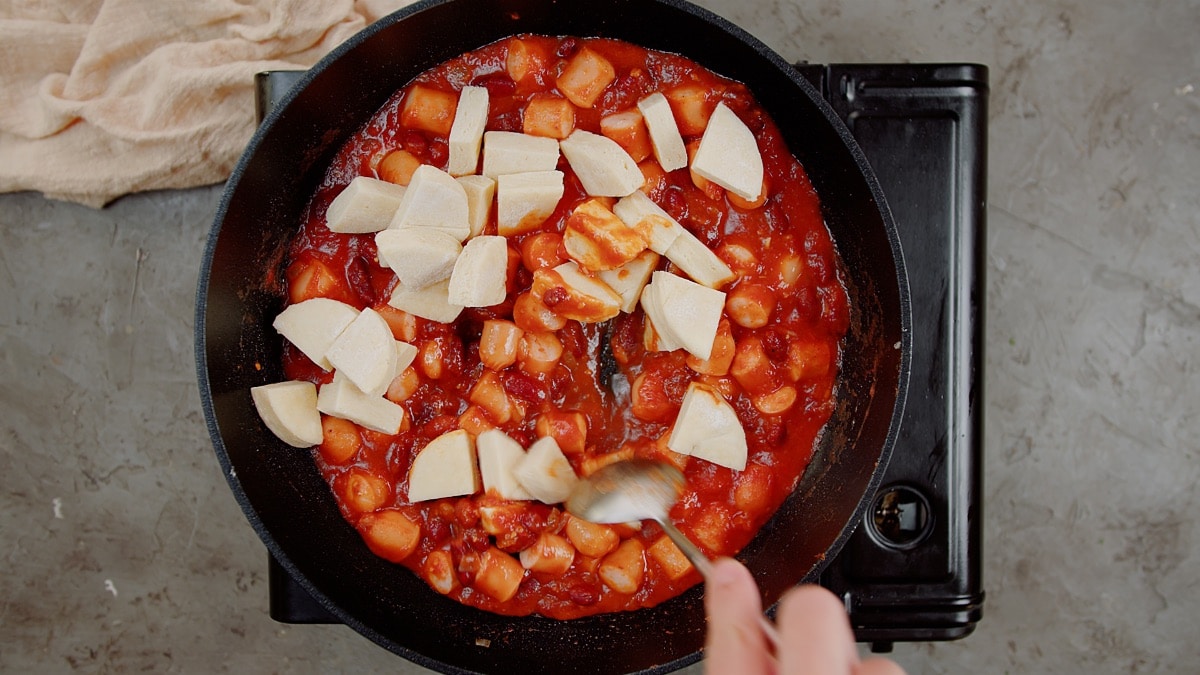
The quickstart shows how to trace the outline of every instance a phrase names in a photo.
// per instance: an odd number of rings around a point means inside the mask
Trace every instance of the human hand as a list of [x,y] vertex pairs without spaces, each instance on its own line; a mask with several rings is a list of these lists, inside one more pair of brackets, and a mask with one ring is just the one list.
[[757,586],[751,574],[743,565],[729,558],[722,558],[714,562],[712,577],[705,590],[705,604],[708,622],[705,656],[705,672],[712,675],[736,674],[741,675],[904,675],[903,669],[889,659],[876,657],[863,661],[858,657],[853,634],[844,607],[834,594],[818,586],[802,586],[789,590],[781,600],[777,616],[780,639],[779,653],[772,655],[758,622],[763,610]]

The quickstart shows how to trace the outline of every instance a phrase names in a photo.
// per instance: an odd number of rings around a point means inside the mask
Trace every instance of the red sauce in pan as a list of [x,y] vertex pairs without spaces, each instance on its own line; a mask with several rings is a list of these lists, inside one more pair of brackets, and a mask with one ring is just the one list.
[[[700,581],[694,569],[677,577],[651,551],[663,534],[655,524],[611,528],[640,560],[643,578],[634,592],[614,591],[600,577],[604,556],[591,557],[578,551],[565,573],[523,572],[517,593],[503,602],[488,594],[477,578],[489,555],[516,556],[545,532],[567,538],[568,520],[560,505],[505,501],[485,494],[412,504],[406,500],[408,475],[414,455],[435,437],[452,429],[498,427],[526,446],[551,428],[577,471],[582,476],[616,457],[653,457],[682,464],[688,488],[670,517],[710,555],[732,555],[746,545],[797,484],[832,408],[840,341],[847,327],[847,297],[837,275],[836,254],[807,174],[788,151],[774,123],[743,85],[723,78],[686,59],[611,40],[521,36],[481,48],[433,68],[397,94],[341,148],[307,209],[307,218],[292,245],[287,273],[291,303],[320,295],[382,312],[398,337],[418,346],[413,393],[403,400],[407,423],[397,436],[333,422],[313,456],[348,521],[366,533],[374,511],[397,511],[421,527],[418,548],[398,562],[428,580],[453,578],[445,591],[458,602],[503,614],[569,618],[656,605]],[[657,91],[676,95],[673,104],[687,143],[700,137],[687,129],[686,115],[707,115],[721,100],[755,133],[764,161],[768,199],[761,205],[736,204],[717,186],[698,187],[686,167],[665,175],[650,156],[640,164],[649,178],[643,191],[710,247],[740,276],[721,290],[743,294],[755,307],[773,307],[767,325],[751,328],[726,320],[739,359],[744,349],[753,367],[744,377],[700,375],[687,365],[686,352],[647,352],[643,345],[643,313],[621,314],[608,329],[618,370],[611,389],[598,381],[603,326],[570,321],[556,334],[563,346],[562,360],[548,373],[530,372],[515,363],[497,374],[520,414],[498,425],[469,400],[470,391],[485,370],[479,356],[479,338],[484,320],[512,317],[514,301],[531,286],[530,256],[521,257],[523,243],[539,233],[561,233],[570,210],[587,198],[564,158],[557,167],[567,173],[566,191],[557,211],[537,231],[510,238],[510,269],[507,300],[494,308],[468,309],[450,326],[410,316],[386,305],[396,276],[377,262],[373,235],[333,234],[325,225],[326,206],[355,175],[380,177],[384,158],[397,149],[444,170],[448,155],[446,134],[409,127],[400,111],[414,84],[454,95],[466,84],[487,87],[490,97],[489,130],[522,131],[524,109],[535,96],[556,93],[555,80],[567,61],[585,47],[612,63],[616,76],[589,109],[575,106],[575,127],[599,133],[601,117],[635,108],[637,100]],[[688,383],[697,379],[714,385],[736,409],[750,445],[747,468],[741,472],[667,452],[664,441]],[[324,383],[332,377],[287,344],[283,363],[288,378]],[[571,425],[545,424],[564,410],[586,418],[586,438],[571,438]],[[530,57],[531,71],[517,83],[507,69],[512,48]],[[638,410],[631,403],[630,388],[638,388]],[[386,558],[386,547],[365,537]],[[495,214],[484,232],[495,234]]]

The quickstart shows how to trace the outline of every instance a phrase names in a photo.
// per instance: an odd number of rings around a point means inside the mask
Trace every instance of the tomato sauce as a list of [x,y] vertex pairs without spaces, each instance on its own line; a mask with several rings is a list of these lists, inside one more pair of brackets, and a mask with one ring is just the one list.
[[[398,510],[421,527],[417,550],[398,561],[461,603],[507,615],[539,614],[562,619],[656,605],[700,581],[696,571],[673,572],[649,551],[663,534],[655,523],[612,527],[619,540],[639,542],[644,574],[635,592],[613,590],[599,575],[603,559],[578,552],[565,573],[524,572],[515,595],[502,601],[481,590],[475,579],[491,550],[515,557],[545,533],[564,535],[569,519],[560,505],[506,501],[485,493],[413,504],[406,501],[408,476],[414,455],[438,435],[457,428],[498,427],[527,448],[539,435],[539,418],[550,429],[556,412],[582,413],[587,435],[568,459],[581,476],[615,458],[652,457],[682,465],[688,490],[669,515],[709,555],[732,555],[745,546],[795,487],[811,457],[815,441],[832,410],[840,342],[848,324],[847,296],[838,276],[837,254],[821,215],[818,197],[771,119],[743,85],[721,77],[684,58],[613,40],[525,36],[495,43],[432,68],[394,96],[341,149],[315,193],[291,247],[287,275],[291,303],[320,295],[384,313],[397,336],[421,350],[408,381],[416,388],[403,402],[407,421],[398,436],[357,428],[334,439],[329,428],[314,458],[348,522],[363,530],[370,514],[381,509]],[[533,97],[555,93],[555,80],[570,57],[586,47],[611,62],[615,75],[590,108],[575,106],[575,128],[600,133],[603,117],[635,108],[638,100],[654,92],[687,93],[671,103],[703,115],[724,101],[753,131],[764,161],[768,197],[761,205],[739,204],[720,188],[693,179],[687,167],[665,174],[651,156],[640,163],[648,179],[643,191],[721,257],[739,276],[721,289],[770,314],[765,325],[748,328],[726,313],[721,326],[737,349],[725,374],[698,374],[683,351],[647,352],[643,339],[645,317],[640,309],[601,325],[569,321],[556,333],[564,348],[560,362],[548,372],[531,372],[514,363],[497,374],[517,413],[498,424],[470,401],[470,392],[485,370],[478,352],[483,321],[512,318],[515,300],[530,289],[532,274],[521,255],[523,243],[540,233],[561,233],[572,209],[588,198],[564,158],[557,167],[566,173],[565,193],[555,213],[536,231],[512,237],[507,300],[494,307],[466,310],[449,326],[407,315],[386,305],[396,276],[378,264],[373,236],[332,233],[324,224],[329,202],[357,175],[378,177],[384,157],[401,148],[423,163],[447,167],[447,135],[405,125],[403,103],[414,85],[454,94],[466,85],[485,86],[491,96],[487,130],[522,131],[523,111]],[[741,472],[668,452],[664,444],[689,381],[710,383],[732,404],[746,432],[749,449],[747,468]],[[283,362],[287,377],[323,384],[332,377],[287,344]],[[516,81],[510,72],[513,49],[533,66]],[[684,121],[684,141],[698,140]],[[494,212],[484,233],[497,231]],[[615,363],[611,381],[600,372]],[[673,269],[664,257],[658,269]]]

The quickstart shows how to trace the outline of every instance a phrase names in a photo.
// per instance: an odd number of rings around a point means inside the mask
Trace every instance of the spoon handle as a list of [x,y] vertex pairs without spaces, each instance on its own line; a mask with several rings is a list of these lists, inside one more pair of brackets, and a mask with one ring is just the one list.
[[[674,526],[669,519],[665,517],[656,521],[672,541],[683,553],[707,582],[712,578],[712,564],[709,558],[685,535]],[[780,638],[774,624],[765,615],[759,615],[759,623],[763,633],[769,643],[772,653],[777,654],[780,646]]]
[[684,554],[706,581],[710,579],[712,572],[712,565],[710,559],[685,535],[668,519],[664,518],[657,522],[674,543]]

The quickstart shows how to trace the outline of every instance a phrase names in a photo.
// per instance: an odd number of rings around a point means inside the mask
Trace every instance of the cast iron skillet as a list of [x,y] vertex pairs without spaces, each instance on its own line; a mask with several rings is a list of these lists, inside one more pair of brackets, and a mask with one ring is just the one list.
[[705,627],[700,586],[655,608],[567,621],[502,617],[469,608],[439,596],[411,572],[372,555],[340,514],[308,451],[291,449],[274,438],[258,419],[248,394],[249,387],[281,380],[281,339],[270,326],[283,304],[282,267],[287,242],[300,224],[300,214],[336,149],[395,91],[428,67],[516,32],[613,37],[690,57],[718,73],[746,83],[777,122],[820,194],[826,220],[843,258],[853,310],[840,379],[838,407],[823,436],[818,456],[795,493],[739,557],[753,569],[769,604],[798,581],[813,581],[857,525],[887,462],[900,419],[909,368],[909,315],[907,282],[895,229],[875,178],[846,129],[810,85],[766,47],[732,24],[680,0],[425,0],[373,25],[318,63],[264,121],[229,180],[204,256],[197,297],[196,351],[201,397],[216,453],[237,500],[270,551],[307,591],[340,619],[375,642],[419,664],[445,672],[668,672],[699,659]]

